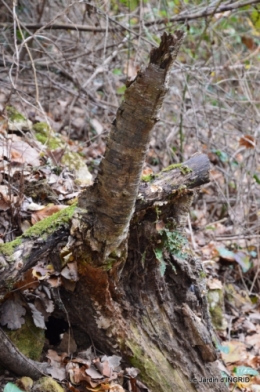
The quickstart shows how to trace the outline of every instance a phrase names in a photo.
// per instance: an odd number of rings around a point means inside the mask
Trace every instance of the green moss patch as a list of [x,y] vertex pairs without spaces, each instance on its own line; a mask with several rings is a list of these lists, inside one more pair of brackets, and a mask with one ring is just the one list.
[[22,238],[31,237],[41,237],[43,234],[46,238],[46,236],[52,233],[63,224],[67,224],[70,222],[76,207],[76,204],[73,205],[68,207],[52,215],[37,223],[27,230],[22,236]]
[[13,107],[11,106],[7,106],[6,109],[8,120],[8,130],[11,131],[16,131],[14,132],[25,130],[31,130],[32,128],[32,122],[29,120],[19,112]]
[[185,175],[193,171],[192,170],[192,169],[186,165],[181,164],[183,163],[177,163],[179,164],[174,164],[170,165],[162,170],[162,172],[167,172],[174,169],[179,168],[180,170],[181,174]]
[[181,173],[184,175],[185,175],[192,172],[192,169],[185,165],[182,165],[180,168]]
[[54,135],[54,133],[47,123],[41,122],[39,122],[33,126],[33,130],[35,131],[35,136],[38,141],[44,145],[46,145],[50,150],[54,150],[58,148],[62,147],[63,144],[59,137]]
[[44,330],[39,328],[34,325],[32,318],[28,314],[25,317],[25,322],[20,329],[11,331],[5,327],[2,327],[10,339],[18,349],[20,351],[27,357],[35,361],[39,361],[41,355],[45,340]]
[[17,247],[22,243],[24,238],[33,237],[33,238],[44,237],[45,238],[52,233],[61,226],[64,225],[69,224],[70,222],[76,207],[76,203],[52,215],[37,223],[27,230],[24,234],[13,241],[5,244],[0,244],[0,252],[7,256],[12,256],[14,252],[16,247]]
[[[167,360],[166,356],[163,355],[163,352],[150,341],[148,336],[144,334],[141,335],[136,327],[132,325],[131,330],[133,334],[133,341],[127,341],[126,344],[132,351],[133,355],[130,359],[132,365],[140,370],[139,378],[152,390],[156,390],[158,392],[173,391],[173,386],[181,382],[183,386],[183,381],[179,379],[177,372]],[[141,341],[140,345],[136,342]]]
[[14,252],[15,248],[21,244],[22,242],[22,237],[18,237],[18,238],[11,242],[6,243],[4,244],[0,244],[0,252],[7,256],[11,256]]
[[75,181],[85,185],[90,185],[92,182],[92,176],[89,172],[84,160],[79,154],[75,152],[69,151],[67,144],[64,142],[60,136],[55,134],[48,124],[43,122],[39,122],[32,127],[35,132],[35,136],[38,141],[52,151],[60,148],[64,150],[64,153],[61,159],[62,165],[66,165],[70,170],[74,170],[76,177]]
[[149,182],[156,178],[158,175],[154,174],[148,174],[150,175],[145,175],[141,177],[141,180],[145,182]]
[[32,388],[36,391],[47,392],[64,392],[64,390],[55,380],[50,377],[42,377],[34,384],[34,388]]
[[167,172],[176,168],[179,168],[183,165],[180,163],[178,164],[172,164],[162,170],[162,172]]
[[9,120],[11,120],[13,122],[20,122],[27,121],[27,119],[13,107],[11,106],[7,106],[6,109]]

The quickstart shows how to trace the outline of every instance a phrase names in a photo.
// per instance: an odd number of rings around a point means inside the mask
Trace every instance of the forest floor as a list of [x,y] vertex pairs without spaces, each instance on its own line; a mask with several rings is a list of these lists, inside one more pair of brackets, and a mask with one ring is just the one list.
[[[230,382],[230,390],[260,391],[260,238],[260,163],[258,142],[260,133],[259,96],[259,32],[252,23],[251,10],[241,14],[220,14],[213,19],[207,31],[198,24],[193,24],[172,73],[169,90],[161,114],[161,121],[156,125],[147,155],[144,174],[157,173],[168,165],[186,160],[198,151],[206,153],[211,161],[210,183],[201,187],[196,193],[185,230],[185,234],[195,255],[202,261],[206,274],[209,304],[213,322],[221,342],[218,348],[226,366],[222,370],[233,376],[249,377],[249,381]],[[120,31],[104,37],[92,32],[86,40],[84,32],[56,30],[44,32],[45,44],[33,42],[30,48],[35,63],[22,46],[25,39],[19,41],[22,49],[18,63],[15,56],[17,52],[8,28],[4,37],[7,48],[0,63],[1,78],[0,107],[0,243],[12,241],[37,222],[73,203],[82,189],[92,183],[105,150],[107,136],[124,92],[126,79],[131,79],[146,62],[152,42],[155,46],[161,31],[153,29],[151,36],[144,32],[128,41]],[[25,23],[34,21],[39,10],[32,4],[31,14],[22,11],[18,18]],[[84,22],[99,26],[101,16],[86,9]],[[54,344],[45,336],[45,348],[57,351],[67,343],[60,340]],[[78,6],[69,10],[70,22],[75,23],[82,16]],[[1,12],[0,21],[13,23],[13,15]],[[1,386],[14,379],[6,373],[0,377]],[[60,12],[58,2],[54,2],[49,15]],[[131,18],[139,20],[140,15],[132,11]],[[42,13],[42,19],[46,24],[49,18]],[[66,24],[65,11],[60,18]],[[146,5],[143,10],[144,15],[150,5]],[[16,110],[23,115],[17,116]]]
[[[232,220],[223,203],[216,203],[220,195],[216,193],[216,183],[219,188],[224,186],[223,171],[226,167],[217,154],[208,153],[211,163],[211,183],[203,186],[198,190],[190,213],[185,232],[193,251],[202,262],[206,272],[207,279],[208,295],[213,322],[220,338],[221,344],[218,348],[226,365],[222,372],[230,371],[228,375],[250,377],[250,381],[238,382],[237,387],[250,391],[250,385],[260,384],[257,370],[260,365],[260,340],[259,261],[258,244],[260,235],[250,236],[235,233]],[[1,136],[0,147],[2,157],[0,171],[1,178],[0,223],[1,242],[7,242],[15,239],[35,223],[72,204],[81,190],[87,185],[91,184],[97,171],[97,159],[100,160],[105,149],[105,138],[102,133],[96,136],[95,141],[87,144],[63,133],[57,134],[38,120],[31,121],[19,114],[9,106],[0,119],[0,132]],[[170,162],[160,140],[160,136],[155,132],[151,142],[143,175],[157,172]],[[50,358],[66,350],[67,335],[61,340],[46,332],[45,350]],[[69,164],[64,158],[71,153],[78,154],[81,160],[80,168]],[[15,380],[8,372],[0,378],[4,383]],[[184,149],[184,157],[189,157],[194,152],[188,144]],[[33,273],[43,274],[43,266],[38,266]],[[96,121],[96,127],[104,128],[102,123]],[[58,332],[66,332],[66,324]],[[59,374],[54,372],[53,376],[59,378]],[[234,190],[231,197],[236,197]]]

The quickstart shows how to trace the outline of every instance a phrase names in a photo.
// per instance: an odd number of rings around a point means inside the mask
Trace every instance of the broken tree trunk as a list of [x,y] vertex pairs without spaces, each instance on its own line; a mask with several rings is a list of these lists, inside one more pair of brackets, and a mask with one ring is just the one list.
[[[207,306],[204,276],[201,264],[189,251],[181,232],[192,201],[193,189],[209,181],[209,161],[205,155],[198,154],[183,164],[170,167],[159,175],[148,178],[140,184],[140,178],[145,155],[153,125],[158,119],[163,98],[167,90],[168,75],[183,38],[182,32],[176,32],[175,36],[164,34],[159,48],[151,52],[150,63],[146,70],[139,72],[136,78],[126,90],[125,99],[118,111],[108,143],[105,157],[102,162],[95,184],[80,195],[78,205],[56,214],[53,219],[46,220],[37,224],[14,243],[2,246],[0,287],[3,299],[13,286],[22,293],[24,279],[36,263],[52,263],[58,274],[72,262],[77,264],[79,279],[71,292],[65,283],[60,289],[58,295],[61,306],[55,310],[60,314],[63,309],[68,316],[72,328],[79,329],[91,337],[97,347],[107,352],[122,355],[125,361],[141,370],[140,377],[152,391],[208,391],[209,384],[193,380],[220,376],[216,362],[217,356],[213,341],[213,334]],[[228,391],[224,383],[218,382],[209,385],[212,391]]]

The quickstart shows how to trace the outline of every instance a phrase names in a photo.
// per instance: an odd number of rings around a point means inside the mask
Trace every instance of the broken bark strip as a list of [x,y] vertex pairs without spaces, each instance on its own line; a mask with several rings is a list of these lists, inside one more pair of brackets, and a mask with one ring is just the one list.
[[176,31],[174,35],[164,33],[159,48],[151,50],[150,63],[144,71],[140,71],[135,79],[126,90],[123,102],[118,110],[108,142],[105,156],[101,163],[95,186],[82,193],[79,199],[79,206],[94,212],[93,242],[96,250],[102,251],[104,259],[125,240],[129,228],[129,224],[133,214],[143,165],[153,126],[157,122],[164,97],[167,91],[169,71],[176,57],[184,36],[182,31]]

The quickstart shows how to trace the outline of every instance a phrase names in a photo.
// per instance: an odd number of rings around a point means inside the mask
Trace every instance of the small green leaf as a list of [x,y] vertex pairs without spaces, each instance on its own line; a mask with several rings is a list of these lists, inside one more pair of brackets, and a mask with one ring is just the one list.
[[163,19],[163,17],[167,17],[167,11],[165,10],[161,10],[159,13],[161,18],[162,17]]
[[125,92],[126,88],[125,84],[124,86],[122,86],[118,88],[117,89],[116,91],[118,95],[123,95]]
[[216,230],[216,226],[211,226],[209,225],[205,227],[205,230],[211,230],[215,231]]
[[254,178],[258,185],[259,183],[260,185],[260,180],[258,176],[256,175],[258,174],[254,174],[253,178]]
[[259,372],[256,370],[249,367],[242,366],[238,366],[233,369],[233,373],[238,376],[249,375],[255,376],[259,375]]
[[128,4],[130,5],[130,11],[134,11],[138,6],[138,0],[130,0],[130,1],[128,0]]
[[256,305],[258,302],[258,296],[256,295],[252,296],[250,296],[250,301],[251,299],[252,304]]
[[29,33],[24,30],[16,30],[16,34],[17,38],[19,41],[23,41],[25,39],[29,37]]
[[158,261],[159,259],[159,261],[163,260],[163,253],[162,255],[163,250],[160,248],[156,248],[154,251],[155,255]]
[[160,265],[159,270],[162,277],[165,275],[166,268],[166,264],[164,260],[162,260],[161,262],[160,260]]
[[238,161],[234,159],[231,161],[231,165],[234,167],[238,167],[239,165]]
[[159,270],[162,277],[164,276],[166,268],[166,264],[163,257],[163,249],[161,248],[156,248],[154,251],[156,258],[159,262],[160,266],[159,265]]
[[221,161],[225,163],[226,162],[228,161],[228,157],[227,153],[220,150],[213,149],[212,151],[219,157]]
[[122,70],[120,68],[116,68],[111,72],[115,75],[117,75],[121,76],[122,74]]
[[5,386],[3,392],[24,392],[19,388],[15,385],[15,384],[8,382]]
[[135,17],[134,17],[132,18],[131,18],[129,22],[131,26],[132,24],[133,26],[138,24],[139,23],[139,19]]
[[137,7],[138,5],[138,1],[136,0],[119,0],[120,2],[121,3],[125,5],[130,11],[134,11]]
[[260,29],[260,11],[256,8],[252,11],[251,15],[251,19],[256,29]]

